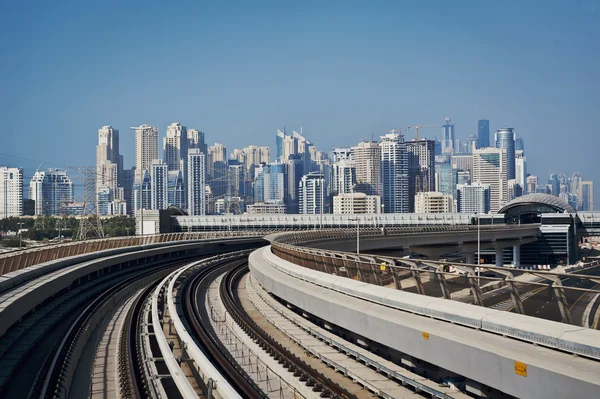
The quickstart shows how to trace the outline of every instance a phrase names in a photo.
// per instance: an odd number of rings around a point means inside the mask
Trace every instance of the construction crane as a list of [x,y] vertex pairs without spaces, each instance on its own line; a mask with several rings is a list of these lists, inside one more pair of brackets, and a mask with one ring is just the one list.
[[423,125],[419,125],[409,126],[404,130],[407,131],[412,128],[415,128],[416,132],[416,140],[420,139],[419,138],[419,129],[425,127],[442,127],[445,125],[443,124],[421,124]]

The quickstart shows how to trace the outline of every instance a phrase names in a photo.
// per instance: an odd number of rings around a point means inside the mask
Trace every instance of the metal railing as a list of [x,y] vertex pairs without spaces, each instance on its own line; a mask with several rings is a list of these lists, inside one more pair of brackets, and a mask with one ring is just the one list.
[[[599,260],[585,264],[578,273],[527,270],[484,264],[478,266],[473,264],[412,259],[316,249],[292,244],[317,240],[353,237],[357,231],[340,231],[300,232],[276,234],[266,237],[271,243],[271,250],[277,256],[294,264],[326,273],[349,278],[363,282],[433,297],[439,297],[473,304],[586,327],[598,327],[598,321],[590,311],[600,292],[600,276],[584,274],[600,266]],[[377,235],[375,231],[361,232],[361,237]],[[449,232],[453,230],[452,226],[444,226],[439,232]],[[485,292],[499,290],[496,296],[486,296]],[[397,234],[415,232],[409,229],[401,229]],[[454,229],[464,231],[465,225]],[[572,314],[577,314],[575,321]]]
[[271,233],[273,231],[256,231],[232,231],[197,233],[171,233],[165,234],[118,237],[81,241],[75,241],[61,244],[51,245],[12,252],[0,254],[0,275],[2,275],[19,270],[34,265],[68,257],[106,250],[135,246],[148,245],[159,243],[192,240],[234,237],[261,236]]

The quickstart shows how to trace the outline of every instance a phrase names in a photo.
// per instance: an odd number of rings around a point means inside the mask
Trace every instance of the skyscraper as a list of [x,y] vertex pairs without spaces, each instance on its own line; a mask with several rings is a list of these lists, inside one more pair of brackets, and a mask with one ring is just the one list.
[[185,167],[184,163],[188,152],[188,148],[190,140],[188,136],[187,128],[179,123],[173,123],[167,127],[166,136],[163,140],[164,159],[169,171],[179,170],[183,171]]
[[435,166],[436,192],[437,191],[444,194],[450,195],[454,197],[456,195],[455,191],[458,177],[457,169],[453,168],[452,164],[448,163],[437,163]]
[[67,204],[73,202],[73,184],[67,175],[66,171],[62,171],[57,169],[49,169],[44,172],[36,171],[30,182],[29,198],[35,200],[35,216],[41,216],[60,215]]
[[223,144],[219,143],[215,143],[214,145],[208,148],[209,155],[210,153],[212,157],[212,162],[227,162],[227,149]]
[[381,196],[382,192],[381,167],[381,148],[377,141],[365,141],[358,144],[353,150],[356,169],[356,183],[364,187],[367,195],[377,195]]
[[180,171],[168,171],[168,204],[175,206],[181,209],[186,209],[186,194],[184,181],[183,177],[183,173]]
[[[109,126],[104,126],[98,130],[98,144],[96,148],[96,202],[101,215],[108,213],[108,205],[105,201],[106,198],[115,198],[117,195],[117,188],[123,185],[124,180],[123,171],[123,158],[119,152],[119,131]],[[102,198],[98,195],[102,191]],[[106,190],[110,190],[108,196]]]
[[523,153],[523,150],[516,150],[515,171],[515,175],[516,183],[520,186],[523,191],[523,195],[527,193],[527,180],[526,182],[527,177],[526,158]]
[[205,155],[198,149],[190,149],[188,156],[188,181],[187,183],[188,187],[187,191],[188,197],[187,203],[188,207],[188,213],[192,216],[205,215],[206,210],[205,175],[204,167],[205,163],[204,159]]
[[507,167],[507,156],[506,149],[502,148],[485,148],[476,150],[473,155],[473,175],[472,182],[490,185],[490,211],[496,213],[508,200],[508,188]]
[[593,181],[581,181],[580,186],[580,192],[578,196],[581,202],[581,211],[594,211],[593,188]]
[[149,125],[142,125],[138,127],[132,127],[131,129],[135,131],[136,135],[136,170],[138,175],[141,170],[150,170],[153,159],[159,159],[158,152],[158,145],[159,133],[157,128]]
[[356,178],[356,170],[355,161],[348,159],[343,159],[331,165],[332,172],[331,174],[330,189],[332,193],[339,194],[352,192],[353,188],[357,181]]
[[442,141],[442,153],[448,152],[452,153],[455,152],[454,145],[455,147],[455,135],[454,124],[449,116],[445,118],[445,123],[442,127],[443,140]]
[[405,213],[409,212],[408,167],[408,156],[403,136],[399,134],[390,133],[381,137],[380,148],[381,146],[381,162],[382,184],[384,213]]
[[463,213],[486,214],[490,212],[490,186],[487,184],[473,183],[475,184],[459,185],[457,187],[457,210],[459,213]]
[[286,136],[285,132],[278,129],[277,128],[276,137],[276,151],[277,160],[281,160],[283,155],[283,141]]
[[507,180],[515,179],[515,172],[516,174],[515,165],[515,136],[512,128],[501,128],[496,132],[495,137],[495,147],[499,149],[506,149],[507,176]]
[[141,172],[135,173],[133,186],[132,190],[133,196],[133,200],[132,200],[134,209],[133,213],[138,210],[148,210],[152,208],[152,200],[151,179],[150,172],[144,168]]
[[23,169],[19,168],[0,167],[0,219],[11,217],[23,216]]
[[285,200],[286,208],[286,213],[291,214],[295,214],[299,213],[299,198],[298,193],[300,181],[305,174],[302,156],[298,155],[290,156],[287,162],[287,181],[288,183],[287,196]]
[[283,204],[286,197],[288,196],[287,191],[288,187],[287,182],[287,175],[285,172],[286,165],[278,162],[274,162],[266,165],[263,169],[263,182],[264,194],[263,198],[265,203],[272,203]]
[[160,210],[167,209],[169,204],[168,201],[168,165],[161,160],[153,160],[151,168],[151,181],[152,199],[151,208],[154,210]]
[[478,120],[478,126],[477,147],[478,149],[485,148],[490,146],[490,133],[489,120],[485,119],[480,119],[482,120]]
[[324,188],[325,183],[323,175],[319,173],[314,172],[303,176],[299,184],[299,214],[321,214],[323,211],[323,203],[325,195]]
[[420,139],[418,140],[414,139],[406,142],[408,158],[409,195],[409,208],[412,212],[415,208],[414,203],[416,193],[425,192],[435,191],[435,142],[432,140]]

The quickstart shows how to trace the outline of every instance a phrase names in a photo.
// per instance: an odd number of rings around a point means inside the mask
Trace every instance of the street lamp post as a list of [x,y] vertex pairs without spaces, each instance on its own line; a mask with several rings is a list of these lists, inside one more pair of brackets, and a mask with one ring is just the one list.
[[356,253],[359,254],[359,248],[360,250],[359,241],[360,237],[359,228],[359,221],[358,217],[354,218],[350,218],[347,220],[351,221],[355,221],[356,223],[357,228],[356,245]]
[[22,246],[22,225],[25,223],[21,222],[16,223],[19,225],[19,248],[23,247]]

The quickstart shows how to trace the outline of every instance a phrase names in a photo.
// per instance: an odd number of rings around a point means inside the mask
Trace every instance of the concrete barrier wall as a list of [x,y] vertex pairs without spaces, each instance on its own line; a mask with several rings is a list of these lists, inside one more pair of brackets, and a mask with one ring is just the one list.
[[[250,257],[250,270],[266,290],[294,305],[322,319],[401,352],[464,376],[469,379],[521,398],[578,397],[595,397],[600,387],[600,363],[592,360],[575,357],[569,354],[479,330],[402,311],[340,293],[290,275],[278,270],[276,266],[281,265],[287,268],[301,268],[274,256],[268,248],[255,251]],[[391,290],[380,287],[372,287],[371,295],[378,291],[384,299]],[[342,283],[365,285],[348,279]],[[520,370],[523,365],[527,371],[517,373],[516,366]],[[436,298],[420,298],[415,295],[416,299],[436,300]],[[333,277],[321,272],[322,276]]]

